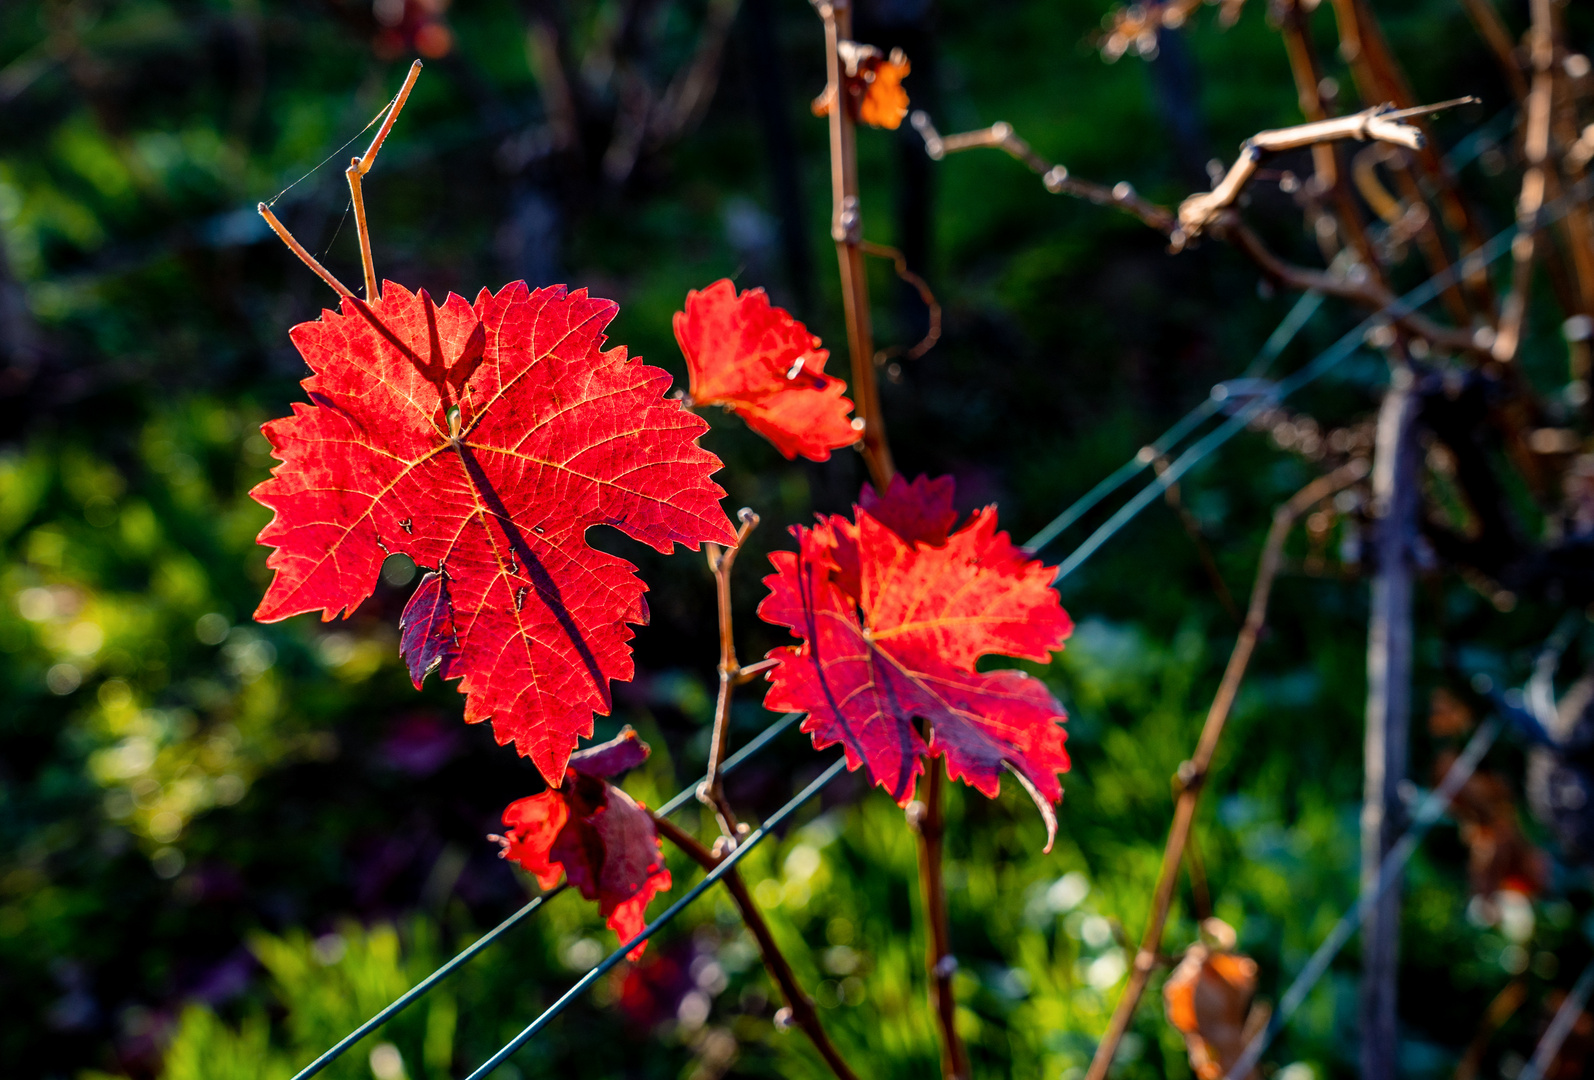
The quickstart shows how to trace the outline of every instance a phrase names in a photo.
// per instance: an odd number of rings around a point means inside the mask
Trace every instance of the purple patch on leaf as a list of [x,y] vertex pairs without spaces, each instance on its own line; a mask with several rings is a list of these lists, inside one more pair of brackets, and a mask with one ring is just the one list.
[[420,690],[424,678],[431,670],[458,658],[459,652],[447,577],[437,572],[428,572],[406,606],[400,622],[401,636],[400,651],[406,662],[414,685]]

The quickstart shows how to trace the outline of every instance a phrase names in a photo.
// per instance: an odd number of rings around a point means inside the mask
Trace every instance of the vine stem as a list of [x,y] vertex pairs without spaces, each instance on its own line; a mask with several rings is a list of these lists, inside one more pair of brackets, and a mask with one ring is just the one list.
[[842,85],[839,44],[851,35],[851,9],[848,0],[823,0],[815,5],[823,22],[826,42],[827,95],[831,105],[828,115],[833,207],[831,234],[836,245],[852,369],[852,389],[856,413],[863,422],[862,447],[874,485],[883,492],[895,472],[880,409],[862,238],[862,223],[858,191],[855,124],[847,108],[847,96]]
[[942,1036],[942,1072],[946,1080],[969,1080],[970,1068],[967,1052],[955,1028],[956,1010],[953,981],[958,964],[952,949],[943,875],[943,840],[945,828],[943,789],[946,775],[939,763],[932,759],[922,800],[909,806],[909,822],[919,836],[919,868],[927,928],[927,966],[933,1003]]
[[725,549],[713,544],[704,544],[708,563],[715,578],[720,642],[719,681],[709,759],[704,780],[698,790],[698,800],[714,809],[723,835],[732,845],[747,831],[745,826],[739,825],[723,791],[722,768],[729,737],[731,696],[734,688],[774,665],[769,659],[744,667],[738,663],[734,641],[730,589],[731,574],[736,557],[743,543],[760,522],[759,515],[745,506],[737,513],[740,524],[734,546]]
[[[792,1023],[801,1028],[810,1039],[821,1056],[840,1080],[856,1080],[856,1076],[830,1040],[822,1025],[812,1000],[807,996],[738,872],[733,868],[723,878],[738,908],[744,923],[757,942],[767,971],[779,987],[786,1001]],[[667,819],[653,816],[656,829],[704,869],[712,871],[725,857],[704,847],[697,839]]]
[[1190,839],[1195,812],[1214,755],[1265,622],[1271,588],[1282,563],[1283,544],[1296,520],[1311,506],[1368,475],[1368,462],[1359,458],[1306,486],[1276,511],[1263,550],[1246,617],[1191,759],[1181,764],[1174,780],[1179,792],[1154,895],[1152,913],[1130,971],[1129,980],[1092,1061],[1085,1080],[1104,1080],[1152,972],[1156,968],[1164,930],[1185,849]]
[[[829,132],[833,205],[831,232],[836,245],[852,365],[852,390],[857,414],[863,421],[862,447],[873,483],[883,494],[895,472],[880,407],[870,320],[860,201],[858,193],[855,122],[848,111],[848,97],[842,84],[840,42],[851,37],[851,9],[849,0],[813,0],[825,32]],[[957,962],[952,952],[942,871],[943,853],[942,766],[932,758],[920,812],[908,819],[919,836],[919,868],[927,931],[927,975],[941,1037],[944,1080],[969,1080],[969,1060],[955,1026],[956,1005],[951,981]]]
[[[864,424],[862,446],[871,476],[876,488],[884,493],[895,471],[880,409],[868,300],[856,162],[856,131],[841,79],[840,41],[851,36],[851,10],[847,0],[815,3],[825,29],[833,205],[832,238],[836,242],[852,366],[855,407]],[[920,811],[909,819],[919,838],[919,871],[927,928],[927,978],[941,1037],[943,1076],[948,1080],[968,1080],[968,1056],[955,1027],[956,1006],[952,984],[957,962],[951,948],[943,875],[943,777],[940,765],[932,759]]]

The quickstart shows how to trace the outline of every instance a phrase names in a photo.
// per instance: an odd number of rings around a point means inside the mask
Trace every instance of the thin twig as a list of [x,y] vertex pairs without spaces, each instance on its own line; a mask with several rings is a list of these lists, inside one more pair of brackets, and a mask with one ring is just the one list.
[[399,91],[390,105],[380,127],[364,154],[352,159],[345,173],[350,190],[361,254],[366,302],[374,302],[378,297],[378,288],[375,273],[361,181],[364,175],[373,167],[376,156],[406,102],[423,66],[419,59],[413,62]]
[[[730,586],[731,572],[742,544],[760,522],[759,515],[745,506],[737,513],[741,524],[736,536],[736,545],[725,550],[714,544],[704,544],[710,569],[715,578],[720,641],[719,686],[709,760],[704,781],[698,791],[698,799],[714,809],[724,837],[732,846],[746,831],[745,826],[739,826],[723,791],[722,766],[729,739],[732,688],[750,678],[738,663],[734,643]],[[762,662],[754,667],[761,671],[770,665]]]
[[1533,76],[1525,110],[1526,117],[1523,149],[1526,162],[1517,209],[1517,233],[1512,245],[1513,266],[1512,287],[1503,304],[1492,351],[1496,361],[1509,362],[1515,359],[1520,345],[1537,244],[1536,235],[1539,230],[1539,218],[1545,199],[1550,130],[1554,85],[1554,38],[1551,23],[1550,0],[1531,0],[1532,25],[1529,35]]
[[1177,222],[1170,211],[1141,197],[1128,182],[1121,182],[1111,187],[1072,177],[1066,166],[1052,164],[1033,150],[1006,122],[998,122],[985,129],[947,136],[940,136],[926,112],[915,110],[910,121],[924,141],[927,155],[938,162],[948,154],[979,148],[1000,149],[1023,163],[1040,176],[1046,189],[1055,194],[1067,194],[1102,206],[1115,208],[1131,214],[1153,229],[1171,236],[1178,230]]
[[1478,32],[1492,52],[1517,101],[1525,100],[1529,92],[1529,87],[1516,54],[1514,42],[1495,8],[1491,0],[1460,0],[1462,5],[1474,23]]
[[257,210],[271,228],[300,260],[341,296],[353,297],[353,293],[320,264],[297,240],[280,221],[265,202],[260,202],[257,206]]
[[1388,105],[1378,105],[1347,116],[1314,121],[1288,128],[1260,132],[1244,142],[1238,157],[1222,180],[1210,191],[1189,196],[1179,207],[1178,220],[1187,237],[1199,236],[1220,212],[1233,204],[1254,174],[1265,155],[1339,140],[1378,141],[1417,150],[1425,144],[1420,128],[1401,122],[1406,119],[1439,111],[1479,100],[1470,96],[1434,104],[1397,110]]
[[[856,1080],[855,1075],[830,1040],[821,1023],[813,1002],[805,993],[738,872],[732,868],[723,878],[739,910],[744,923],[757,942],[767,971],[779,987],[787,1005],[792,1021],[806,1033],[817,1050],[840,1080]],[[667,819],[654,816],[655,828],[702,867],[711,871],[721,863],[724,857],[709,850],[688,833]]]
[[[1349,245],[1359,264],[1375,283],[1387,288],[1388,282],[1376,248],[1368,234],[1361,212],[1347,182],[1339,143],[1329,142],[1314,145],[1312,149],[1315,172],[1318,180],[1332,195],[1336,207],[1340,238]],[[1310,122],[1332,117],[1329,105],[1323,98],[1324,70],[1308,29],[1306,14],[1298,0],[1290,0],[1278,5],[1279,26],[1291,67],[1302,112]]]
[[908,821],[920,837],[919,856],[920,876],[927,927],[927,965],[933,1002],[942,1036],[942,1072],[945,1080],[968,1080],[971,1074],[968,1056],[955,1025],[956,1004],[952,983],[958,964],[950,943],[950,931],[943,875],[943,842],[945,827],[943,790],[945,782],[944,770],[939,762],[932,760],[921,801],[910,804]]
[[[1339,54],[1349,63],[1363,101],[1391,101],[1398,107],[1415,105],[1415,97],[1390,48],[1375,17],[1364,0],[1332,0],[1340,36]],[[1465,285],[1472,298],[1472,306],[1493,318],[1493,295],[1488,279],[1471,256],[1486,243],[1473,212],[1461,195],[1454,172],[1426,140],[1416,150],[1416,160],[1431,179],[1442,219],[1447,228],[1461,236]]]
[[1180,766],[1177,777],[1180,789],[1154,896],[1152,913],[1125,988],[1085,1079],[1104,1080],[1154,967],[1198,802],[1218,743],[1263,627],[1271,588],[1281,564],[1283,544],[1295,520],[1310,507],[1368,474],[1368,462],[1359,458],[1306,486],[1276,511],[1262,554],[1247,616],[1210,709],[1192,758]]
[[[1184,529],[1196,548],[1198,556],[1213,588],[1226,612],[1238,623],[1242,622],[1242,616],[1234,597],[1223,577],[1198,520],[1183,502],[1179,483],[1175,482],[1166,486],[1164,493],[1164,498],[1169,507],[1177,514]],[[1171,463],[1166,454],[1159,454],[1152,463],[1156,474],[1161,477]]]
[[866,255],[891,260],[898,277],[916,290],[928,310],[928,326],[925,335],[913,346],[905,350],[900,346],[892,346],[876,353],[875,359],[878,363],[900,354],[909,360],[916,360],[929,351],[940,340],[942,325],[942,308],[925,279],[909,269],[904,254],[897,248],[861,240],[860,246]]
[[[836,245],[853,375],[852,388],[856,414],[864,423],[861,444],[875,486],[883,492],[895,472],[881,414],[877,379],[875,373],[867,281],[861,248],[862,222],[858,192],[855,125],[847,107],[839,106],[828,110],[832,192],[832,237]],[[832,102],[843,103],[840,42],[851,38],[851,9],[847,0],[819,0],[814,4],[823,22],[826,44],[827,93]]]
[[[1285,262],[1269,250],[1257,235],[1231,211],[1225,211],[1212,226],[1212,231],[1232,243],[1256,262],[1266,275],[1289,288],[1317,292],[1353,301],[1376,310],[1383,310],[1395,303],[1395,297],[1389,291],[1369,278],[1358,281],[1351,278],[1299,267]],[[1443,326],[1415,310],[1390,314],[1394,324],[1442,348],[1457,352],[1483,352],[1472,333]]]

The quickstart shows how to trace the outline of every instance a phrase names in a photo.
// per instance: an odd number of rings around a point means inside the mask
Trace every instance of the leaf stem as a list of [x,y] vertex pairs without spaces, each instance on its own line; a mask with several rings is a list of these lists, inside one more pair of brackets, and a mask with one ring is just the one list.
[[257,206],[257,210],[271,228],[300,260],[341,296],[352,298],[354,294],[313,257],[274,214],[265,202],[260,202]]
[[[738,872],[732,868],[723,878],[746,925],[757,942],[767,971],[785,998],[792,1022],[802,1029],[839,1080],[856,1080],[856,1076],[830,1040],[821,1023],[813,1002],[805,993]],[[697,839],[667,819],[654,816],[657,830],[706,870],[713,870],[725,857],[706,849]]]
[[379,297],[361,183],[363,176],[371,170],[378,153],[406,102],[423,66],[419,59],[412,63],[404,82],[389,108],[381,126],[363,155],[353,158],[345,174],[350,190],[361,254],[366,302],[373,302]]
[[1363,459],[1357,459],[1306,486],[1276,511],[1260,560],[1247,616],[1208,714],[1192,759],[1181,764],[1175,779],[1179,792],[1154,895],[1152,915],[1130,970],[1129,980],[1094,1056],[1085,1080],[1104,1080],[1157,961],[1184,851],[1191,835],[1194,815],[1211,763],[1265,621],[1271,587],[1282,564],[1282,547],[1295,521],[1311,506],[1368,475],[1368,463]]
[[932,999],[942,1037],[942,1073],[946,1080],[968,1080],[970,1073],[969,1059],[955,1025],[956,1004],[952,985],[958,962],[952,951],[942,866],[944,825],[943,790],[946,775],[940,762],[932,758],[922,800],[909,807],[909,822],[920,838],[919,855],[920,878],[928,933],[926,961]]
[[730,590],[731,573],[740,547],[760,522],[759,515],[745,506],[737,513],[741,524],[736,535],[736,546],[723,549],[713,544],[704,544],[709,566],[715,578],[720,642],[719,685],[709,759],[705,778],[698,790],[698,799],[714,809],[724,836],[733,844],[747,831],[739,825],[723,791],[722,766],[729,739],[731,697],[733,688],[773,665],[765,660],[744,669],[738,663],[735,650]]

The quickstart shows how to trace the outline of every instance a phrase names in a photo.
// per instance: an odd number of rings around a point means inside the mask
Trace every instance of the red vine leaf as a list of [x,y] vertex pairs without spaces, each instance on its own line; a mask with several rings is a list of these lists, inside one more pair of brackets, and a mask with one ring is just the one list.
[[[1050,583],[1053,570],[1030,558],[997,529],[994,506],[983,509],[949,537],[951,480],[894,482],[875,510],[911,535],[902,536],[863,505],[855,508],[856,522],[833,516],[810,529],[794,528],[799,550],[771,554],[776,573],[764,580],[770,591],[757,612],[768,622],[788,627],[804,643],[774,650],[766,709],[807,712],[802,730],[813,735],[817,749],[841,742],[851,769],[866,767],[871,778],[904,805],[912,799],[925,757],[945,757],[948,774],[994,798],[1004,769],[1012,772],[1035,801],[1047,823],[1049,851],[1056,827],[1053,805],[1063,797],[1058,775],[1068,769],[1062,708],[1040,681],[1019,671],[976,671],[977,658],[992,653],[1041,661],[1061,647],[1073,626]],[[916,538],[939,530],[941,544]],[[914,721],[929,725],[928,743]]]
[[442,305],[388,282],[376,303],[345,299],[342,310],[293,328],[292,339],[315,374],[303,382],[311,400],[262,428],[281,464],[251,494],[277,513],[258,538],[276,549],[267,560],[275,575],[255,615],[264,622],[318,609],[326,620],[350,612],[372,594],[385,556],[401,552],[429,570],[404,613],[402,649],[417,687],[429,669],[461,682],[467,722],[491,721],[499,743],[512,742],[554,784],[562,778],[569,753],[611,704],[609,681],[633,677],[629,625],[647,622],[646,588],[629,563],[589,547],[584,534],[593,525],[609,525],[667,554],[676,543],[735,542],[710,476],[722,463],[695,443],[707,424],[664,397],[669,374],[626,357],[623,347],[603,351],[603,331],[617,305],[557,286],[529,292],[523,282],[480,294],[473,305],[453,294]]
[[[572,755],[560,786],[512,803],[502,814],[507,835],[499,837],[501,856],[515,862],[534,875],[543,889],[553,888],[563,875],[587,899],[594,901],[623,944],[633,938],[646,926],[645,908],[655,895],[672,887],[671,875],[664,866],[655,827],[646,809],[607,779],[644,761],[650,750],[628,727],[617,739]],[[639,959],[647,945],[643,941],[627,954],[630,960]]]
[[741,415],[750,428],[771,442],[788,460],[799,454],[812,460],[825,461],[833,450],[851,444],[860,437],[849,416],[853,403],[844,396],[845,382],[823,371],[829,352],[819,346],[821,341],[783,309],[772,306],[762,288],[737,293],[733,282],[724,278],[701,291],[689,291],[683,310],[674,315],[674,332],[689,366],[691,400],[696,404],[722,406]]

